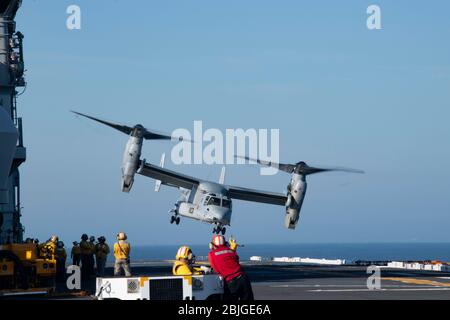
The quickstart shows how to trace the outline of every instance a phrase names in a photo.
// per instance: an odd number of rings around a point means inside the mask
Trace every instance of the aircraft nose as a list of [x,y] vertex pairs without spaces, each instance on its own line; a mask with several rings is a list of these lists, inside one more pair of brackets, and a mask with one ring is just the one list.
[[227,223],[227,224],[230,222],[231,218],[231,210],[227,208],[217,208],[216,212],[216,217],[219,221],[223,221]]
[[227,209],[224,215],[224,219],[227,219],[225,220],[230,221],[231,219],[231,212],[232,214],[231,210]]

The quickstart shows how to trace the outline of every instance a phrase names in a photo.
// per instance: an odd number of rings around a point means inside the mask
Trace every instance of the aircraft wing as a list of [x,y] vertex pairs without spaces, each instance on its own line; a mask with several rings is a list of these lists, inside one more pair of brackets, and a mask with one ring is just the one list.
[[171,170],[166,169],[141,161],[139,169],[138,168],[137,173],[151,178],[157,180],[161,181],[162,184],[173,187],[189,189],[190,190],[199,185],[200,181],[196,178],[181,174]]
[[270,204],[278,205],[283,206],[287,203],[287,196],[283,194],[263,191],[245,188],[240,187],[228,186],[228,196],[233,199]]

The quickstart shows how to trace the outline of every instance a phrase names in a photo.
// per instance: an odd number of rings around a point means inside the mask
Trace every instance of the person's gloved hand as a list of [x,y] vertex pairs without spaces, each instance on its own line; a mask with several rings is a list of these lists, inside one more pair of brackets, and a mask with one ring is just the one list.
[[234,251],[236,250],[238,246],[239,246],[234,238],[230,238],[228,242],[229,242],[230,246],[230,249]]

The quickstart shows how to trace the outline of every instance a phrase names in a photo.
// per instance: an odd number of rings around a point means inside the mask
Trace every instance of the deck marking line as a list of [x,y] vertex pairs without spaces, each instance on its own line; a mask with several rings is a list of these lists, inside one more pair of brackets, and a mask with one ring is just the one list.
[[438,287],[450,287],[450,283],[441,282],[429,280],[412,278],[382,278],[382,280],[391,281],[397,281],[408,284],[430,285]]

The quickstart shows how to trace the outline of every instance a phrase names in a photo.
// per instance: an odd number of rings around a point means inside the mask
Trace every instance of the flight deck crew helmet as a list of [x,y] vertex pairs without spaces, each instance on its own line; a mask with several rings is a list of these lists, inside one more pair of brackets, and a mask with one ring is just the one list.
[[192,260],[193,256],[192,250],[187,246],[183,246],[179,248],[176,255],[176,259],[179,260],[183,259]]
[[52,235],[50,239],[51,242],[57,242],[59,240],[58,236],[54,235]]
[[127,235],[123,232],[119,232],[117,235],[117,239],[120,241],[124,241],[127,240]]
[[57,244],[58,249],[59,248],[63,248],[64,246],[64,242],[62,241],[58,241]]
[[224,236],[222,235],[217,235],[212,238],[212,244],[217,247],[226,245],[226,241]]
[[102,236],[98,238],[98,242],[101,243],[105,243],[106,242],[106,238],[103,236]]
[[88,236],[87,234],[83,234],[81,237],[81,240],[86,241],[87,241],[89,237]]
[[90,242],[95,242],[95,237],[93,236],[92,235],[89,239]]
[[80,244],[76,241],[74,241],[73,244],[74,246],[78,246]]

